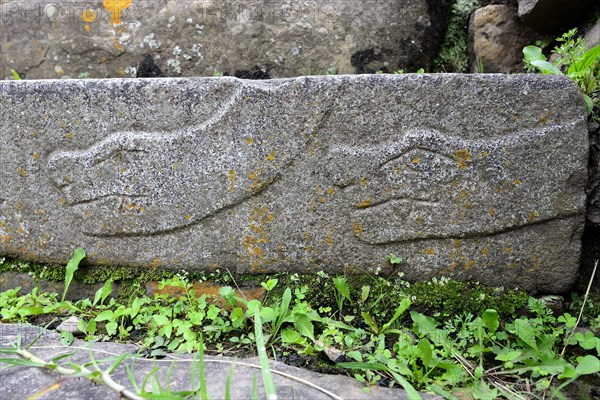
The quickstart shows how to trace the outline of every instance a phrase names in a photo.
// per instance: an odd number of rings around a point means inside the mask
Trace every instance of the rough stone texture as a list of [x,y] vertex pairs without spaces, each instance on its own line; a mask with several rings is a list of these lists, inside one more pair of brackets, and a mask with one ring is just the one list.
[[[583,245],[581,267],[577,287],[580,291],[584,291],[587,287],[593,271],[596,260],[600,260],[600,124],[593,122],[589,124],[589,139],[590,143],[589,166],[589,177],[586,191],[588,195],[587,204],[586,224],[582,240]],[[596,293],[600,293],[600,273],[597,273],[592,288]]]
[[394,253],[404,261],[398,267],[410,281],[444,275],[491,284],[551,292],[568,290],[576,279],[585,213],[585,187],[587,182],[588,140],[582,97],[576,86],[565,77],[530,75],[430,75],[410,74],[316,77],[263,81],[244,81],[233,78],[7,81],[0,84],[0,162],[3,166],[0,217],[0,254],[46,262],[67,262],[76,246],[84,246],[92,265],[158,266],[203,269],[228,268],[239,273],[286,271],[393,272],[385,257]]
[[130,6],[119,13],[120,24],[115,25],[116,13],[104,7],[102,1],[81,2],[76,0],[4,1],[0,5],[0,49],[0,77],[10,77],[10,67],[29,79],[76,78],[86,71],[94,78],[136,76],[136,69],[146,53],[150,53],[165,76],[210,76],[216,71],[242,78],[283,77],[324,74],[329,67],[341,73],[361,73],[383,69],[391,72],[398,68],[413,71],[431,64],[436,54],[444,32],[451,0],[325,0],[307,1],[285,0],[134,0]]
[[470,17],[468,39],[470,58],[470,68],[471,72],[493,73],[497,72],[508,73],[523,72],[523,58],[522,49],[527,45],[534,43],[537,37],[533,31],[520,22],[517,16],[515,7],[506,5],[490,5],[476,10]]
[[594,8],[598,4],[597,0],[518,0],[518,15],[525,24],[539,32],[546,33],[561,33],[575,26],[589,17]]
[[[47,361],[67,353],[73,354],[57,362],[62,365],[72,362],[80,365],[90,361],[90,352],[101,369],[107,370],[116,359],[111,356],[130,355],[111,375],[114,380],[128,388],[132,388],[125,366],[131,367],[138,385],[142,385],[146,377],[156,368],[156,376],[164,388],[169,387],[174,391],[189,390],[197,383],[198,369],[196,369],[196,383],[192,381],[192,362],[198,362],[198,355],[171,355],[167,359],[158,360],[141,357],[138,353],[141,349],[138,345],[104,342],[89,343],[76,339],[70,347],[63,347],[56,331],[46,331],[28,351]],[[345,399],[364,399],[383,400],[392,399],[405,400],[409,398],[403,390],[378,387],[373,387],[367,392],[363,391],[363,385],[350,377],[339,375],[327,375],[308,371],[278,362],[270,362],[278,398],[283,399],[314,400],[331,400],[330,396],[315,388],[276,373],[281,372],[317,386]],[[122,399],[117,393],[102,385],[91,384],[85,379],[61,380],[58,374],[36,368],[14,367],[0,371],[0,397],[4,399],[25,399],[44,389],[48,390],[43,399],[79,400],[84,399]],[[228,357],[205,356],[204,371],[208,396],[212,399],[224,399],[228,373],[233,364],[230,391],[231,399],[252,399],[253,380],[256,375],[258,398],[265,398],[258,358],[236,359]],[[25,347],[40,334],[41,329],[32,325],[0,324],[0,347],[6,348],[16,343],[18,334],[22,336],[22,342]],[[442,398],[422,393],[423,400],[437,400]],[[152,390],[149,384],[146,390]],[[58,386],[50,387],[57,382]]]

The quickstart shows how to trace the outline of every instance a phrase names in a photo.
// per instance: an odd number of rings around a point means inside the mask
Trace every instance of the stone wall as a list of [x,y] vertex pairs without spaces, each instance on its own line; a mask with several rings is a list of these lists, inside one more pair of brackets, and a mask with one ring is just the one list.
[[[533,75],[417,75],[413,74],[318,77],[255,82],[231,78],[86,80],[1,82],[0,157],[3,190],[0,194],[0,254],[33,261],[66,262],[77,245],[86,248],[90,264],[161,266],[208,270],[222,267],[242,273],[301,271],[404,273],[409,281],[445,276],[537,291],[558,292],[568,290],[577,278],[584,220],[588,154],[588,140],[581,94],[568,78]],[[385,260],[391,253],[403,259],[394,267]]]

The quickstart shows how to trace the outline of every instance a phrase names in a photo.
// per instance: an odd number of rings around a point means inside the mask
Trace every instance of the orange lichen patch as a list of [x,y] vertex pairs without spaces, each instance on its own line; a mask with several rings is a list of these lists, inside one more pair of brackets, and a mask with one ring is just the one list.
[[253,249],[253,253],[258,256],[261,256],[262,254],[262,250],[258,247],[254,247]]
[[274,151],[272,151],[266,158],[267,161],[274,161],[276,157],[276,152]]
[[467,167],[467,162],[472,160],[472,158],[470,153],[468,149],[464,149],[462,150],[457,150],[455,153],[455,158],[459,166],[460,171],[461,170],[465,170]]
[[371,198],[369,198],[364,200],[358,204],[357,203],[357,208],[364,208],[369,207],[372,203],[373,202]]
[[35,152],[32,154],[32,158],[35,160],[38,160],[40,156],[39,153]]
[[23,177],[27,177],[29,175],[27,171],[21,167],[18,167],[16,170],[17,174]]
[[86,32],[90,32],[91,31],[91,27],[90,26],[86,24],[85,26],[84,24],[84,29]]
[[435,249],[429,248],[426,249],[422,252],[427,255],[432,255],[436,254],[436,253]]
[[352,227],[355,234],[360,234],[364,231],[364,227],[357,221],[352,221]]
[[481,250],[480,248],[480,253],[485,256],[488,256],[490,253],[488,249],[486,248],[482,248]]
[[331,196],[333,196],[335,193],[335,189],[331,187],[327,189],[327,194]]
[[104,0],[103,5],[109,12],[111,15],[111,20],[114,25],[118,25],[121,24],[121,12],[131,6],[133,0]]
[[496,215],[496,211],[494,209],[490,209],[488,212],[488,214],[492,217],[494,217]]
[[22,203],[17,203],[15,206],[15,210],[19,211],[20,212],[24,211],[25,207]]
[[530,212],[528,218],[529,222],[534,222],[538,220],[539,220],[539,214],[536,212]]
[[462,244],[462,240],[459,239],[455,239],[453,242],[453,246],[456,247],[461,247],[463,243]]
[[[115,38],[112,38],[112,41],[113,45],[117,51],[122,52],[124,52],[124,48],[120,41]],[[123,76],[125,75],[125,73],[124,69],[120,69],[119,71],[118,69],[118,73]]]
[[25,233],[25,229],[24,228],[20,226],[17,230],[17,231],[19,234],[23,234]]
[[311,252],[312,250],[312,246],[308,245],[306,247],[306,252]]
[[514,185],[517,186],[521,184],[521,180],[519,179],[515,179],[513,182]]
[[334,242],[333,239],[334,238],[330,235],[329,234],[326,238],[326,242],[328,246],[332,246]]
[[543,125],[547,124],[548,120],[547,117],[543,116],[544,117],[539,118],[538,122]]
[[233,192],[235,183],[235,171],[234,169],[230,169],[228,172],[228,177],[230,184],[229,188],[229,192]]
[[250,171],[249,175],[248,173],[248,178],[252,180],[256,179],[256,173],[254,171]]
[[411,160],[412,163],[414,164],[418,164],[420,162],[420,158],[418,156],[414,156]]
[[96,13],[92,10],[87,8],[83,10],[82,16],[82,20],[87,23],[89,23],[94,22],[96,18]]
[[464,269],[467,271],[471,269],[471,267],[475,265],[475,261],[471,259],[472,260],[470,260],[464,265]]

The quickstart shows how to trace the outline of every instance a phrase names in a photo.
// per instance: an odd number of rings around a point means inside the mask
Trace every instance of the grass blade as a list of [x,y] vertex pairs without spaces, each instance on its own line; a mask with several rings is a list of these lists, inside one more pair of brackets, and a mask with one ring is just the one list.
[[276,400],[277,396],[270,368],[268,355],[266,349],[261,319],[259,309],[256,307],[254,314],[255,336],[255,340],[260,361],[264,387],[267,400]]

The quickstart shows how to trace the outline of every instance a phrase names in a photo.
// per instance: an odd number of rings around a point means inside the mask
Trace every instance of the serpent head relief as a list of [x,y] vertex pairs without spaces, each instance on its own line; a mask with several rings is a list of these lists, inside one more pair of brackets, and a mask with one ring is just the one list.
[[[361,241],[371,244],[381,244],[417,240],[472,237],[490,235],[555,218],[557,205],[565,194],[556,191],[536,192],[539,183],[528,179],[518,160],[527,155],[544,169],[544,147],[561,141],[561,126],[551,128],[525,131],[489,139],[471,140],[445,134],[433,129],[416,129],[397,134],[387,142],[370,146],[350,146],[339,144],[330,147],[327,167],[330,180],[341,189],[353,207],[349,214],[355,235]],[[578,209],[564,212],[575,214]]]
[[[116,132],[84,149],[54,151],[47,160],[53,183],[62,192],[64,205],[82,218],[82,231],[91,236],[137,236],[158,234],[184,228],[236,205],[265,189],[277,179],[280,175],[307,146],[320,119],[316,106],[312,101],[291,102],[286,90],[280,86],[254,86],[250,83],[240,84],[216,110],[213,115],[199,125],[171,132],[131,131]],[[291,122],[269,112],[275,105],[279,108],[293,107],[302,110],[305,117]],[[253,121],[251,130],[247,129],[249,119]]]

